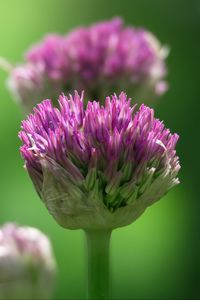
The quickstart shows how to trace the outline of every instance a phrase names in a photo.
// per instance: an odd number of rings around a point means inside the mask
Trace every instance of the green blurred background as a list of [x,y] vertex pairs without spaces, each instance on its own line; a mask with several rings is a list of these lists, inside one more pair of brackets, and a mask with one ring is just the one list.
[[[156,116],[164,120],[166,125],[173,131],[179,133],[181,137],[178,147],[182,168],[180,175],[181,184],[160,201],[145,212],[143,216],[132,225],[114,231],[112,238],[111,253],[113,299],[200,299],[200,231],[198,190],[197,186],[199,179],[198,164],[199,145],[199,111],[200,107],[199,90],[199,69],[198,65],[200,50],[200,1],[176,0],[157,1],[153,0],[48,0],[0,0],[0,55],[14,63],[22,60],[23,54],[30,45],[40,39],[48,32],[55,32],[64,33],[79,25],[85,25],[115,16],[122,16],[127,24],[145,27],[151,31],[164,43],[170,45],[171,51],[168,61],[170,89],[155,106]],[[18,150],[20,143],[17,136],[23,116],[19,108],[12,100],[5,86],[6,74],[0,70],[0,219],[0,223],[12,221],[37,227],[49,235],[52,241],[59,271],[54,299],[83,299],[85,294],[85,248],[83,233],[79,231],[64,230],[57,225],[38,198],[26,173],[23,168],[23,163]]]

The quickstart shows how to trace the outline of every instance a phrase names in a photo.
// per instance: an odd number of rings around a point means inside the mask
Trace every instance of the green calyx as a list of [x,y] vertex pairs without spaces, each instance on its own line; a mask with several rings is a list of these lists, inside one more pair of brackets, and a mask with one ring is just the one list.
[[95,167],[91,167],[85,177],[81,180],[75,181],[71,175],[62,167],[52,160],[47,160],[42,165],[43,179],[37,184],[36,179],[34,183],[37,187],[38,193],[49,211],[61,226],[72,229],[76,229],[80,228],[85,229],[111,229],[127,225],[131,223],[150,205],[161,198],[170,188],[178,183],[173,178],[170,168],[165,168],[158,176],[155,167],[145,167],[138,173],[139,177],[130,177],[132,170],[132,166],[126,165],[112,175],[106,175]]

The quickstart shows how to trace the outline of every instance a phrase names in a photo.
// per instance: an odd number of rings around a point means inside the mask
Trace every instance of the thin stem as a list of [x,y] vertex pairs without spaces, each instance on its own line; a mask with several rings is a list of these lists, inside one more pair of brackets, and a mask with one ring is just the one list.
[[109,265],[109,247],[111,234],[111,230],[94,230],[92,231],[86,231],[87,242],[88,254],[88,281],[87,300],[106,300],[110,299]]

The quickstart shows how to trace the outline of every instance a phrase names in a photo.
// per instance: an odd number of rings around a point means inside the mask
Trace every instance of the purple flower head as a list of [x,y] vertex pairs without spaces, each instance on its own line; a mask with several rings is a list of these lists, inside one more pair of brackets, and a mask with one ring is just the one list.
[[109,21],[95,24],[88,27],[81,27],[64,36],[56,35],[49,35],[41,42],[30,49],[25,56],[26,63],[21,66],[17,66],[11,70],[9,81],[9,86],[12,93],[20,99],[26,110],[31,111],[33,103],[36,104],[42,99],[49,97],[55,101],[60,92],[69,92],[75,89],[79,91],[86,90],[86,98],[95,99],[99,98],[104,99],[106,95],[115,92],[119,93],[122,89],[135,95],[140,101],[144,98],[150,100],[164,93],[167,88],[167,83],[165,82],[166,68],[165,64],[166,50],[152,34],[146,30],[137,28],[124,26],[123,22],[120,18],[116,18]]
[[22,122],[22,131],[18,134],[23,143],[20,150],[30,176],[40,197],[57,222],[64,227],[73,229],[80,228],[86,229],[91,228],[113,228],[130,224],[150,205],[161,198],[170,188],[179,183],[177,176],[180,167],[175,148],[178,138],[178,134],[171,134],[169,130],[165,128],[163,123],[154,118],[154,110],[142,104],[138,110],[131,106],[131,101],[123,92],[118,96],[114,95],[106,98],[104,107],[97,101],[89,102],[84,110],[84,97],[75,92],[74,96],[67,97],[63,94],[59,99],[59,108],[53,108],[51,100],[45,100],[34,109],[34,113]]
[[55,271],[55,263],[52,252],[50,243],[47,237],[37,229],[35,228],[23,226],[17,226],[16,224],[8,223],[0,228],[0,299],[47,299],[52,296]]

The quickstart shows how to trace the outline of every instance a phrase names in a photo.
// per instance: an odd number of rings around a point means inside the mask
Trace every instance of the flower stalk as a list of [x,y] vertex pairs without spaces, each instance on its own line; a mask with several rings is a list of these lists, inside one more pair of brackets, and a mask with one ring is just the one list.
[[88,260],[87,258],[88,264],[88,276],[87,297],[88,300],[106,300],[110,299],[110,281],[109,258],[109,248],[110,244],[111,230],[85,230],[87,242]]

